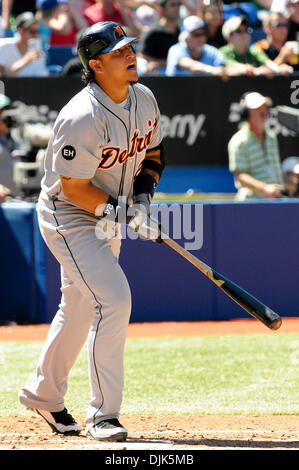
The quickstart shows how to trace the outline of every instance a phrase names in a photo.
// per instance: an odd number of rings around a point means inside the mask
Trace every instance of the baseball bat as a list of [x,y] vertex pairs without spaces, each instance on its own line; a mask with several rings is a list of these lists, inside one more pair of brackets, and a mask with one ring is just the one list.
[[271,329],[276,330],[280,328],[282,321],[281,317],[267,306],[261,302],[239,286],[231,281],[221,274],[220,274],[186,250],[169,237],[162,234],[162,240],[169,246],[191,263],[213,282],[234,301],[250,314]]

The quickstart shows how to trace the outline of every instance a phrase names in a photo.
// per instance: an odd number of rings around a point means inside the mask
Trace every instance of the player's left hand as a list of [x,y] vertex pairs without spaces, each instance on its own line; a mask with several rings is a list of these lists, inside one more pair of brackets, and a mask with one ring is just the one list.
[[141,204],[134,204],[130,208],[130,212],[135,213],[132,217],[128,224],[129,227],[138,234],[139,238],[143,240],[151,240],[158,243],[162,243],[161,230],[160,223],[147,214],[145,207]]

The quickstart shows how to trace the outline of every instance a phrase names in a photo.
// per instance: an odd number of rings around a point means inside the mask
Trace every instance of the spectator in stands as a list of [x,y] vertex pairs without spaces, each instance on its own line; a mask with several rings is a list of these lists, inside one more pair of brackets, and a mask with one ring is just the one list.
[[220,0],[203,0],[202,5],[200,9],[198,14],[203,20],[207,27],[208,33],[207,40],[207,44],[211,45],[217,48],[219,48],[227,44],[222,34],[222,27],[224,22],[223,11],[223,2]]
[[242,118],[245,121],[239,131],[233,135],[228,144],[229,168],[234,175],[235,185],[238,190],[236,197],[239,201],[252,198],[278,198],[282,196],[283,184],[278,143],[276,135],[265,127],[268,115],[269,107],[272,106],[272,100],[256,92],[249,92],[242,96],[240,103]]
[[179,37],[179,42],[169,48],[167,60],[166,75],[170,76],[197,73],[207,73],[213,75],[224,76],[225,70],[225,62],[223,56],[216,48],[207,44],[207,29],[202,19],[194,15],[185,18],[183,22],[182,31]]
[[274,73],[282,73],[280,66],[271,60],[269,58],[264,51],[257,49],[254,45],[250,46],[250,35],[248,31],[248,21],[245,17],[240,16],[236,17],[232,17],[225,22],[222,29],[223,37],[227,40],[228,44],[219,49],[222,53],[228,65],[236,64],[240,64],[239,66],[244,68],[244,73],[248,75],[252,75],[256,76],[263,75],[268,77],[272,77]]
[[146,71],[150,73],[155,72],[164,74],[166,66],[168,50],[173,45],[177,43],[180,31],[179,21],[181,2],[180,0],[157,0],[158,5],[157,10],[159,19],[155,24],[142,34],[140,40],[138,48],[138,56],[146,61]]
[[288,18],[290,22],[290,28],[289,33],[288,40],[299,40],[298,34],[299,30],[299,0],[290,0],[288,3]]
[[299,41],[299,0],[292,0],[288,2],[287,7],[288,16],[289,24],[289,28],[288,41]]
[[299,197],[299,157],[293,156],[295,157],[289,157],[284,160],[283,161],[281,166],[285,188],[288,196],[293,197]]
[[88,26],[86,20],[80,15],[76,9],[76,2],[65,0],[37,0],[38,16],[42,25],[46,26],[50,28],[50,46],[58,46],[73,47],[76,42],[76,34],[81,29]]
[[158,15],[153,2],[152,5],[144,4],[142,4],[136,8],[135,15],[136,18],[142,26],[142,31],[146,31],[148,29],[157,21],[158,21]]
[[20,1],[16,0],[1,0],[1,22],[5,37],[13,37],[14,33],[12,29],[14,26],[13,22],[16,17],[22,13],[26,11],[30,11],[35,14],[36,12],[36,0],[24,0]]
[[123,26],[129,36],[139,37],[142,31],[142,26],[137,19],[133,16],[132,12],[126,5],[124,0],[95,0],[94,3],[84,10],[84,16],[87,21],[89,26],[101,21],[114,21]]
[[287,41],[299,41],[299,0],[273,0],[271,7],[271,11],[280,12],[284,14],[288,18],[289,24],[289,31]]
[[15,144],[10,135],[9,129],[6,123],[3,119],[3,112],[8,109],[11,103],[11,99],[3,94],[0,94],[0,172],[2,184],[0,184],[0,200],[1,202],[10,194],[16,190],[13,178],[14,166],[14,162],[11,156],[11,151],[15,148]]
[[0,43],[0,64],[4,69],[4,75],[25,76],[44,76],[48,75],[48,70],[46,66],[46,59],[39,47],[38,39],[39,35],[39,28],[37,20],[32,12],[24,12],[17,17],[15,21],[17,29],[18,35],[17,37],[2,39]]
[[[281,13],[277,12],[269,12],[269,14],[264,18],[263,27],[266,34],[266,38],[256,43],[255,42],[255,47],[265,52],[270,59],[280,66],[281,73],[288,75],[297,69],[289,64],[287,64],[288,60],[295,52],[294,42],[287,42],[288,28],[289,27],[287,18]],[[299,70],[299,66],[297,63],[297,68]]]

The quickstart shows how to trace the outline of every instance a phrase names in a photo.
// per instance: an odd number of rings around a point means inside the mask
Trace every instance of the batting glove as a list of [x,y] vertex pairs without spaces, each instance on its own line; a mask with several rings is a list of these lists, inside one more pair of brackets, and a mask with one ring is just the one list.
[[145,240],[151,240],[158,243],[162,243],[161,228],[160,223],[154,219],[148,214],[144,205],[142,204],[133,204],[128,210],[128,217],[132,213],[134,214],[127,224],[131,229],[137,233],[140,239]]
[[151,199],[151,195],[148,193],[141,193],[133,196],[133,200],[134,204],[140,204],[144,207],[147,214],[148,215],[150,215],[150,209]]

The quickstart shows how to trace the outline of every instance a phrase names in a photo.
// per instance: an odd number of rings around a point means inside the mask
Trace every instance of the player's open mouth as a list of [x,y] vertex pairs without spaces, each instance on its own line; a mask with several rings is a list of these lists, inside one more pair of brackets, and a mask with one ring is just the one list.
[[134,63],[132,64],[131,64],[128,66],[127,67],[128,70],[136,70],[136,64]]

